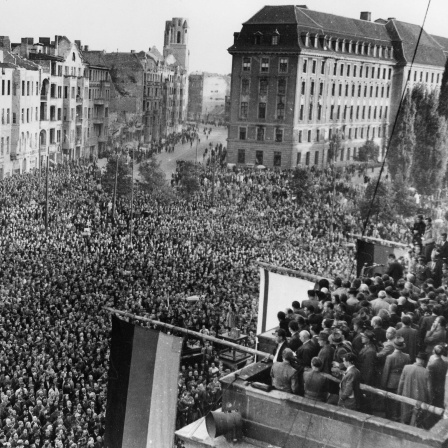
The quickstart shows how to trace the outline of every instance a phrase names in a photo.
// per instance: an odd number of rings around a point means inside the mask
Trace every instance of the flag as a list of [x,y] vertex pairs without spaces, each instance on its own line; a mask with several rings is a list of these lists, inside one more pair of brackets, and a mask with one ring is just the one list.
[[106,415],[105,446],[109,448],[153,448],[171,447],[173,443],[177,405],[178,376],[182,343],[181,338],[150,329],[131,324],[112,315],[112,330]]

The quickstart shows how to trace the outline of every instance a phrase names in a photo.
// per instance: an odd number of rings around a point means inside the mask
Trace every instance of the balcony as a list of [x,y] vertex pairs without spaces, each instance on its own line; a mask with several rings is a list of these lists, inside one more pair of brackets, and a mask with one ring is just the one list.
[[47,94],[43,95],[40,96],[41,100],[42,101],[46,101],[48,100],[47,95]]
[[100,117],[96,116],[97,117],[93,117],[92,120],[94,124],[103,124],[104,122],[104,117]]
[[93,100],[94,104],[104,105],[102,104],[104,104],[106,100],[105,97],[101,96],[101,97],[94,98]]
[[76,102],[78,103],[82,103],[83,101],[83,97],[79,95],[77,95],[76,98]]

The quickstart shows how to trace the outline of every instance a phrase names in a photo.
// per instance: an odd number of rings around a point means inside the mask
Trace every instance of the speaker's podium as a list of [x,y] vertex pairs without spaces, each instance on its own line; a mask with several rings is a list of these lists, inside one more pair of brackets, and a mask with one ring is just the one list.
[[[234,348],[230,348],[225,346],[219,353],[219,359],[228,367],[234,370],[243,367],[246,363],[250,356],[247,352],[241,352]],[[234,329],[230,331],[219,336],[218,337],[222,339],[239,345],[246,346],[248,335],[242,333],[238,330]]]
[[357,265],[357,277],[363,276],[370,277],[374,276],[378,274],[382,275],[386,272],[389,254],[393,253],[398,258],[407,254],[408,246],[404,244],[372,237],[367,237],[354,234],[348,234],[357,239],[357,251],[356,255]]

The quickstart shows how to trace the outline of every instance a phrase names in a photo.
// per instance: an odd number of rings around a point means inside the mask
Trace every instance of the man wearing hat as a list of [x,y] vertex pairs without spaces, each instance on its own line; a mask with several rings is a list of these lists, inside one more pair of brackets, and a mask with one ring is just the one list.
[[271,370],[272,383],[275,389],[286,392],[291,393],[297,393],[299,389],[299,372],[291,366],[291,363],[294,359],[294,355],[291,349],[285,348],[283,351],[283,361],[274,363]]
[[331,374],[332,362],[334,358],[334,354],[335,350],[329,342],[329,334],[323,331],[319,333],[318,339],[318,343],[320,347],[320,350],[318,354],[318,358],[322,361],[322,365],[321,370],[324,373]]
[[[432,396],[429,370],[424,367],[427,360],[427,353],[420,351],[416,357],[416,361],[414,364],[405,366],[401,375],[398,387],[397,394],[429,404]],[[413,406],[401,402],[401,422],[406,424],[410,423],[413,412]],[[416,425],[422,427],[423,416],[421,415],[417,420]]]
[[[394,351],[388,356],[387,355],[381,378],[381,387],[387,391],[396,394],[402,372],[405,366],[411,363],[409,354],[402,352],[406,347],[406,345],[403,337],[397,336],[393,342]],[[387,399],[386,402],[386,418],[397,421],[399,416],[398,404],[395,400]]]

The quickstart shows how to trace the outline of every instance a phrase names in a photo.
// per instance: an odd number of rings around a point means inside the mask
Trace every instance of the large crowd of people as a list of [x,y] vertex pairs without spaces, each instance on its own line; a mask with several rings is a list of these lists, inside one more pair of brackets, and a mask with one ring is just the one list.
[[[110,318],[103,309],[105,305],[217,336],[236,326],[254,340],[258,307],[258,260],[331,278],[340,277],[353,282],[355,274],[353,249],[345,245],[348,233],[360,231],[362,222],[355,210],[357,187],[351,183],[349,173],[336,173],[331,170],[312,170],[314,192],[299,202],[291,190],[291,171],[229,170],[213,166],[202,168],[200,191],[189,200],[156,201],[139,189],[134,196],[132,227],[130,202],[128,197],[117,198],[116,215],[112,216],[112,197],[98,188],[97,169],[68,163],[49,172],[50,198],[48,232],[45,228],[44,177],[29,173],[4,179],[0,183],[0,336],[1,369],[0,376],[0,444],[12,447],[102,447],[103,443],[109,348]],[[225,373],[214,346],[200,346],[201,357],[192,363],[185,362],[179,377],[178,428],[220,404],[219,377]],[[348,310],[341,292],[338,304],[345,314]],[[371,311],[354,308],[363,318]],[[185,300],[194,294],[199,300]]]

